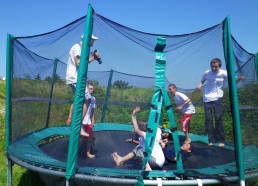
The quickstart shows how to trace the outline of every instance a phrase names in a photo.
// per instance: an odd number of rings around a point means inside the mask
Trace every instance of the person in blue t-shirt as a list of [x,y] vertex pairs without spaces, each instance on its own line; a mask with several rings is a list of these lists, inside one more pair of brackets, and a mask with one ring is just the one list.
[[[173,148],[168,148],[167,146],[167,142],[168,142],[166,138],[165,140],[161,140],[160,143],[161,144],[164,155],[167,162],[172,163],[176,162],[177,160],[178,155],[175,154],[175,149]],[[193,147],[192,143],[188,143],[186,142],[180,147],[180,151],[179,152],[182,158],[182,161],[188,160],[186,159],[191,156],[193,151]]]

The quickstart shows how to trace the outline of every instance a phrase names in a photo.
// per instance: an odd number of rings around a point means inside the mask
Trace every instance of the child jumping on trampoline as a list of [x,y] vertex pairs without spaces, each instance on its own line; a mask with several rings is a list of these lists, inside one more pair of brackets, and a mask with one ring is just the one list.
[[[120,156],[117,152],[112,153],[111,155],[117,166],[118,166],[131,159],[135,157],[139,157],[142,161],[144,157],[144,154],[146,133],[147,122],[144,123],[145,129],[146,130],[140,130],[138,126],[138,124],[136,118],[137,113],[140,111],[140,107],[137,107],[133,110],[132,115],[132,121],[134,128],[135,133],[140,137],[139,141],[139,145],[136,146],[133,151],[124,156]],[[150,171],[154,169],[158,170],[162,168],[165,161],[165,158],[161,147],[159,143],[161,139],[161,131],[159,127],[156,134],[156,138],[154,144],[152,153],[150,159],[147,163],[145,169],[145,170]]]
[[88,91],[86,95],[85,93],[85,104],[84,104],[86,108],[84,109],[86,112],[87,113],[83,113],[84,117],[82,123],[80,134],[85,137],[87,138],[86,156],[89,158],[95,158],[95,155],[92,155],[90,152],[93,145],[93,130],[95,122],[94,111],[96,104],[96,100],[94,96],[92,95],[94,90],[94,86],[90,83],[87,84],[87,89]]
[[186,143],[191,143],[191,140],[189,135],[190,127],[190,120],[193,115],[195,112],[195,108],[191,101],[186,95],[182,93],[177,91],[177,88],[175,84],[170,84],[168,88],[170,93],[174,95],[174,100],[176,104],[177,105],[176,110],[181,110],[182,112],[182,117],[180,121],[180,125],[182,130],[185,134],[186,139],[185,140]]

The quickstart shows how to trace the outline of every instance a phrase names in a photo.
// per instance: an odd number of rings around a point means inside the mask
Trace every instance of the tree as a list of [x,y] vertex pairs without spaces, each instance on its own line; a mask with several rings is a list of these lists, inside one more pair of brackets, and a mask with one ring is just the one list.
[[[57,74],[55,74],[55,83],[59,83],[60,84],[64,82],[64,80],[62,80],[60,76]],[[48,77],[45,78],[45,82],[46,80],[50,85],[52,82],[52,78],[48,76]]]
[[120,80],[118,80],[113,83],[113,88],[124,89],[128,89],[133,87],[128,85],[130,83]]
[[39,75],[35,76],[35,80],[41,80],[40,74],[37,74]]

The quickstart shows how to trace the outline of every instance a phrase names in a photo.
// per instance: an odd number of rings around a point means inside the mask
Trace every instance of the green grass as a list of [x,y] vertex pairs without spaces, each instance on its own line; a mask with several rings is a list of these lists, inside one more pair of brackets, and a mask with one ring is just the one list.
[[[5,140],[6,140],[5,133],[5,81],[0,81],[0,166],[0,186],[7,185],[7,163],[6,156],[5,151],[6,153]],[[15,186],[33,186],[37,185],[38,186],[42,185],[40,181],[36,179],[34,174],[33,176],[33,172],[29,171],[28,170],[23,168],[18,165],[14,165],[13,168],[13,174],[12,185]]]
[[[5,87],[5,83],[4,81],[0,81],[0,158],[0,164],[2,165],[6,165],[5,152],[5,126],[4,128],[5,120]],[[0,166],[0,185],[6,185],[6,166]]]

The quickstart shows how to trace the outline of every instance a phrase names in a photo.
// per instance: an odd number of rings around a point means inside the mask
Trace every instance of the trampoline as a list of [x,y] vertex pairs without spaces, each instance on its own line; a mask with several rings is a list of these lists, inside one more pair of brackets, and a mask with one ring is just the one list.
[[[135,144],[125,142],[126,139],[136,137],[132,130],[132,126],[127,124],[98,123],[95,125],[93,154],[96,154],[96,159],[90,159],[86,158],[85,153],[84,137],[80,137],[79,144],[79,150],[77,160],[77,168],[78,174],[74,177],[80,180],[83,177],[89,180],[93,183],[97,180],[101,180],[106,183],[111,183],[118,178],[122,178],[124,184],[135,184],[140,173],[141,167],[134,159],[127,162],[120,166],[116,166],[111,157],[111,153],[115,152],[124,155],[131,151],[135,146]],[[11,159],[15,162],[31,169],[41,172],[40,169],[46,169],[42,172],[49,172],[53,175],[59,176],[65,173],[69,140],[69,127],[64,126],[62,127],[54,127],[35,132],[17,141],[9,146],[8,153]],[[231,179],[236,181],[236,166],[234,152],[234,148],[231,143],[222,148],[215,146],[211,147],[207,145],[207,137],[190,134],[193,141],[194,150],[193,153],[183,164],[185,171],[185,180],[195,178],[210,179],[213,177],[227,180]],[[166,161],[163,170],[168,180],[176,181],[176,163],[170,163]],[[183,133],[179,134],[180,141],[184,141]],[[251,159],[255,162],[258,157],[255,154]],[[173,142],[169,142],[169,148],[173,148]],[[213,183],[218,182],[213,180]],[[54,179],[53,177],[47,179]],[[212,183],[211,179],[209,182]]]
[[[120,166],[116,166],[112,160],[110,153],[117,152],[123,156],[131,151],[136,145],[132,143],[126,143],[125,140],[129,138],[135,138],[131,131],[99,131],[95,133],[95,141],[93,151],[94,154],[96,154],[97,158],[91,159],[86,158],[85,144],[85,138],[81,137],[79,141],[78,164],[79,167],[97,167],[121,169],[141,169],[141,165],[137,165],[135,161],[129,161],[124,164]],[[184,161],[184,167],[186,170],[191,168],[196,169],[202,169],[212,167],[215,169],[219,169],[217,173],[228,173],[228,169],[226,164],[230,164],[234,165],[234,151],[226,148],[221,148],[214,146],[208,148],[206,143],[200,141],[192,142],[194,148],[194,152],[187,161]],[[62,162],[66,162],[67,158],[67,154],[64,152],[68,152],[69,137],[64,137],[50,143],[38,146],[42,152],[53,158]],[[163,168],[163,170],[176,170],[176,164],[167,162]],[[217,166],[223,166],[224,172]],[[51,136],[48,138],[55,138],[59,136]],[[205,170],[200,172],[205,173]],[[173,147],[174,146],[170,146],[169,149]]]
[[[12,184],[12,165],[15,163],[30,170],[38,172],[47,185],[61,185],[73,183],[77,185],[128,185],[183,185],[214,184],[224,182],[244,184],[246,179],[258,176],[258,136],[256,132],[258,128],[257,66],[258,62],[257,55],[251,54],[243,49],[230,32],[229,17],[218,24],[197,32],[179,35],[154,34],[135,30],[114,22],[96,13],[89,4],[87,15],[77,19],[63,27],[47,33],[25,37],[16,37],[9,34],[7,38],[6,93],[6,154],[8,162],[8,183]],[[159,125],[171,131],[173,138],[173,142],[169,143],[169,147],[179,150],[184,138],[179,125],[181,113],[175,112],[174,102],[166,89],[170,83],[175,83],[180,91],[189,97],[197,110],[191,120],[191,138],[194,148],[193,154],[185,161],[178,160],[175,164],[166,162],[162,170],[144,171],[143,164],[138,164],[138,160],[131,160],[120,166],[116,166],[111,157],[111,153],[116,152],[121,155],[125,155],[136,146],[130,143],[126,143],[125,139],[134,137],[132,130],[131,112],[135,106],[141,106],[141,112],[137,116],[137,120],[148,121],[148,127],[146,141],[146,152],[144,162],[149,158],[152,150],[151,142]],[[204,71],[209,68],[209,61],[216,56],[222,60],[222,68],[226,69],[229,77],[223,88],[224,93],[223,102],[223,124],[225,128],[225,147],[211,146],[207,145],[208,140],[206,135],[202,93],[195,90]],[[86,81],[90,81],[94,86],[94,94],[96,100],[94,133],[95,137],[93,151],[96,155],[96,159],[88,159],[85,155],[85,139],[79,136]],[[84,35],[75,97],[65,82],[68,54],[71,47],[80,39],[82,34]],[[94,63],[88,64],[87,57],[95,48],[101,54],[102,64]],[[71,127],[64,126],[71,103],[75,103]],[[94,43],[94,48],[89,48],[87,44],[92,34],[96,35],[99,39]],[[243,75],[247,80],[236,85],[233,77]]]

